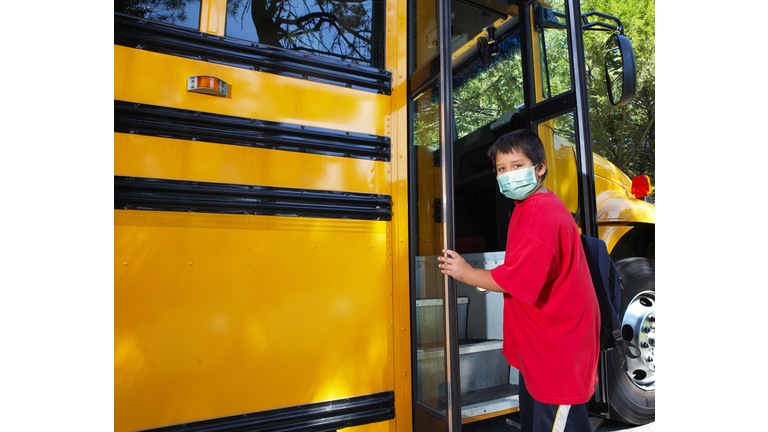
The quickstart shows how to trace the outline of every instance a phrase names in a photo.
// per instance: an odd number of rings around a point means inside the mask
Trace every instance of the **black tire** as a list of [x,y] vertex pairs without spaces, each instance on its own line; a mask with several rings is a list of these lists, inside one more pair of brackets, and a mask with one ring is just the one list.
[[607,380],[611,417],[623,422],[638,425],[646,424],[655,420],[655,366],[653,357],[655,346],[655,261],[647,258],[627,258],[615,264],[622,281],[623,290],[621,308],[622,333],[624,338],[633,345],[628,351],[636,357],[627,359],[629,372],[625,372],[620,369],[615,348],[607,352]]

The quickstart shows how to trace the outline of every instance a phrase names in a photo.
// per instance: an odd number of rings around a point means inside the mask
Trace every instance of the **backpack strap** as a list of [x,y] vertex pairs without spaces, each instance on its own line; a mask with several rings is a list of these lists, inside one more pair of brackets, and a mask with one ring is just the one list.
[[624,341],[621,331],[621,322],[619,318],[619,313],[621,301],[621,287],[617,271],[608,251],[604,241],[585,235],[581,235],[583,245],[599,306],[601,318],[601,350],[607,350],[612,348],[616,349],[622,371],[628,371],[627,358],[635,358],[639,356],[639,350],[628,342]]

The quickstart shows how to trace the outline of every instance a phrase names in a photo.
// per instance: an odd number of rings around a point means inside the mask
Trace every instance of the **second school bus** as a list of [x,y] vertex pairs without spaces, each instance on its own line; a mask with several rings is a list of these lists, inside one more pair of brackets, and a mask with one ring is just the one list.
[[622,332],[633,348],[627,373],[619,369],[613,350],[602,354],[592,412],[639,425],[653,420],[655,411],[655,281],[654,258],[655,213],[647,177],[630,178],[591,150],[582,31],[606,30],[607,78],[614,103],[626,103],[632,93],[633,58],[619,18],[581,11],[577,0],[548,4],[518,0],[311,0],[116,0],[114,17],[115,431],[322,431],[343,429],[373,431],[459,431],[464,424],[518,411],[518,374],[501,355],[501,297],[441,276],[435,260],[444,247],[459,251],[472,265],[490,269],[502,262],[508,222],[514,204],[498,192],[492,165],[485,153],[496,138],[514,129],[536,130],[544,143],[550,172],[545,184],[566,203],[583,233],[604,239],[623,279]]

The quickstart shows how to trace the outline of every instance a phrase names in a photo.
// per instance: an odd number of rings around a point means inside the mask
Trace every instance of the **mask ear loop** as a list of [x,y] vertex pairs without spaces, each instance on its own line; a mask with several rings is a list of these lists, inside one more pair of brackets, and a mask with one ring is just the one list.
[[537,185],[536,187],[530,195],[537,193],[539,189],[543,186],[543,177],[539,177],[537,173],[536,173],[538,165],[538,162],[534,167],[534,175],[536,176],[537,180]]

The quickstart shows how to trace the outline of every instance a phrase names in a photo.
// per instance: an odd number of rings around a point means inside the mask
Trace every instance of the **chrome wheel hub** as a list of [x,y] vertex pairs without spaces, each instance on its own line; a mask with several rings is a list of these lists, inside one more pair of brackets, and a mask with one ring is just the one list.
[[629,304],[622,320],[622,334],[625,340],[631,344],[628,354],[637,355],[635,358],[627,357],[628,374],[634,384],[645,390],[655,390],[655,293],[651,291],[644,291],[635,296]]

